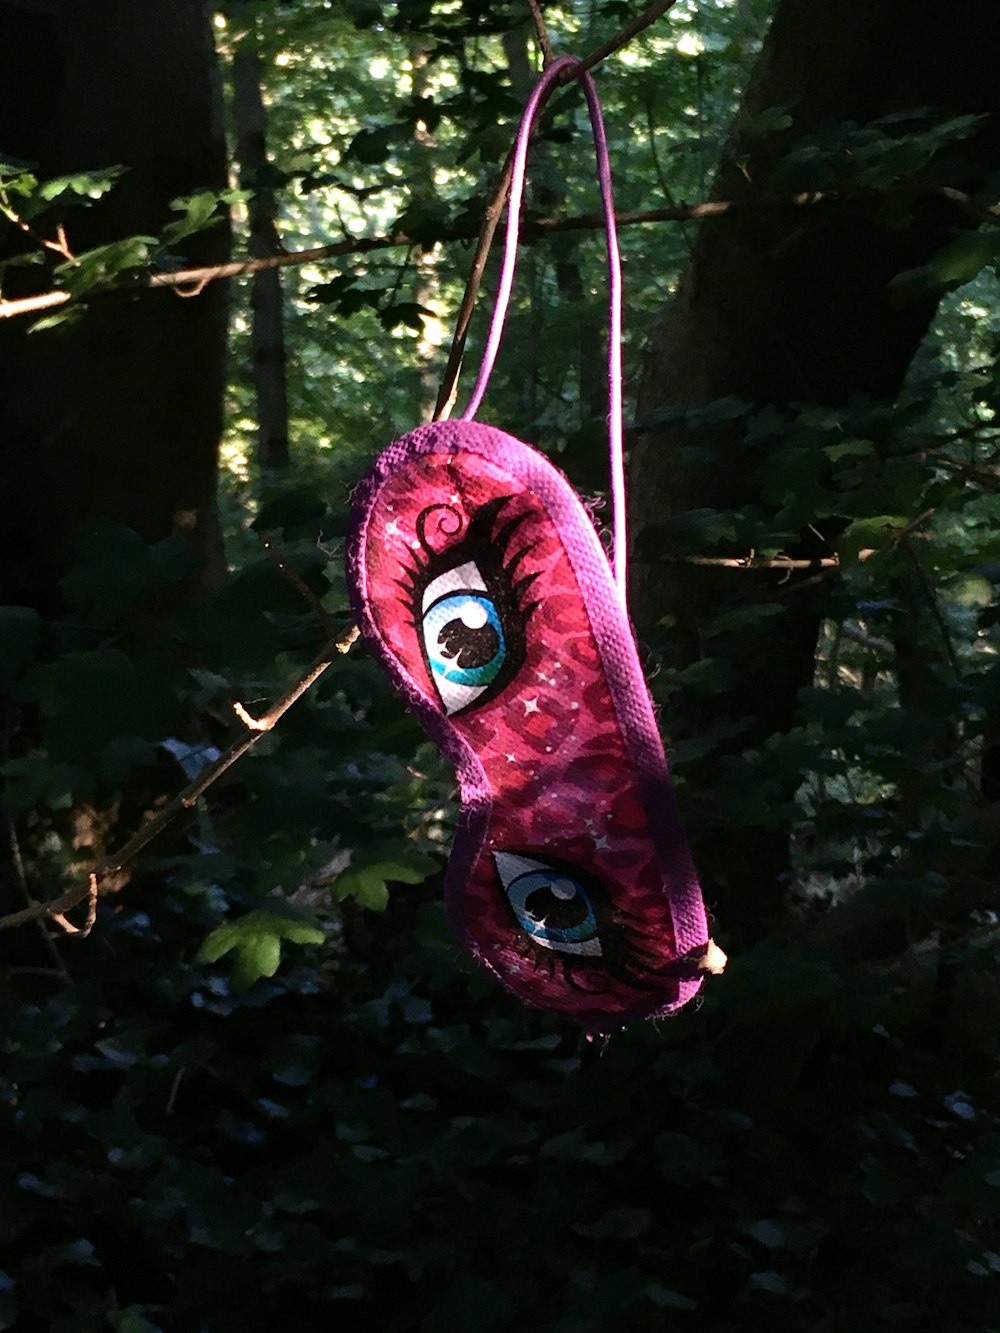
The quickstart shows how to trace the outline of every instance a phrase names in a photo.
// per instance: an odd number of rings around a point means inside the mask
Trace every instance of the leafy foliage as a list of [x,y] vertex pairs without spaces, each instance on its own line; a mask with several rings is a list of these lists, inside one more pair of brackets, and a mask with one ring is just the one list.
[[[777,408],[729,399],[661,414],[685,425],[691,459],[712,462],[711,426],[737,424],[762,503],[680,511],[645,535],[641,557],[814,558],[824,613],[815,673],[789,731],[741,750],[743,719],[723,716],[671,751],[687,821],[702,842],[723,827],[789,829],[793,855],[786,920],[737,954],[692,1012],[591,1045],[556,1018],[522,1009],[458,952],[438,901],[454,816],[453,778],[360,647],[337,658],[308,696],[166,836],[109,884],[89,940],[5,933],[0,978],[0,1327],[61,1333],[260,1330],[325,1324],[429,1333],[535,1328],[565,1333],[647,1330],[992,1329],[1000,1264],[1000,1140],[996,859],[1000,732],[997,297],[994,231],[965,232],[897,292],[950,291],[899,401]],[[0,607],[4,812],[15,855],[0,884],[6,911],[57,894],[118,845],[229,743],[237,698],[252,712],[277,697],[348,618],[339,555],[349,491],[370,455],[418,417],[443,361],[436,321],[456,307],[466,255],[438,243],[460,219],[477,218],[519,112],[516,57],[528,37],[524,12],[506,4],[259,2],[220,29],[220,44],[254,39],[265,58],[274,185],[286,247],[399,225],[419,242],[412,254],[352,256],[287,275],[294,470],[278,482],[254,471],[247,293],[237,299],[221,496],[231,568],[225,584],[192,600],[190,550],[179,536],[151,543],[106,517],[84,534],[63,578],[61,607]],[[682,3],[601,75],[623,210],[703,195],[772,6]],[[591,395],[604,303],[597,239],[556,237],[527,251],[491,407],[507,428],[544,444],[587,491],[604,488],[603,401]],[[974,124],[903,107],[897,119],[837,126],[777,154],[774,189],[903,189],[915,172],[931,180]],[[764,635],[780,650],[789,588],[779,572],[754,601],[735,597],[707,629],[697,657],[652,679],[668,720],[678,700],[718,699]],[[62,277],[78,293],[141,268],[182,262],[184,242],[237,197],[197,193],[157,236],[124,238],[67,262]],[[553,103],[533,164],[532,211],[591,211],[594,175],[577,99]],[[646,322],[669,295],[690,241],[681,228],[625,235],[634,377]],[[114,187],[115,171],[39,181],[28,165],[1,163],[0,200],[43,235],[47,212]],[[632,16],[629,5],[546,10],[563,46],[591,50]],[[267,535],[331,620],[328,627],[259,545]],[[791,120],[777,107],[748,131],[781,138]],[[647,627],[652,666],[674,627]]]

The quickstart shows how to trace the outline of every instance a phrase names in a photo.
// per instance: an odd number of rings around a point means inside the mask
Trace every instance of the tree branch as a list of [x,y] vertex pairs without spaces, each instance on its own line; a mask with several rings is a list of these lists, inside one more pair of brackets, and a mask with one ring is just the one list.
[[759,558],[751,554],[743,557],[719,557],[689,556],[665,557],[667,560],[699,566],[753,570],[758,569],[813,570],[825,568],[838,568],[841,562],[836,555],[814,559],[806,559],[786,557]]
[[531,14],[537,42],[542,53],[544,66],[548,66],[554,60],[554,54],[539,0],[528,0],[528,4]]
[[584,59],[576,69],[568,71],[560,82],[567,83],[578,77],[580,73],[587,71],[624,46],[658,19],[672,7],[676,0],[659,0],[648,8],[635,20]]
[[[402,231],[383,236],[352,238],[295,252],[231,261],[224,264],[154,273],[129,281],[97,284],[83,296],[74,297],[69,291],[55,290],[34,296],[0,301],[0,319],[38,313],[76,301],[80,304],[95,295],[159,288],[174,289],[179,296],[195,297],[212,281],[257,273],[266,269],[299,266],[332,258],[396,248],[410,248],[426,244]],[[616,213],[618,227],[670,222],[703,221],[721,218],[735,211],[811,206],[845,197],[843,193],[814,191],[785,196],[771,196],[742,201],[712,200],[692,204]],[[519,239],[531,245],[551,233],[602,229],[605,221],[599,213],[562,217],[526,218]],[[486,226],[490,223],[490,243],[501,213],[509,184],[506,167],[487,211],[469,278],[481,275],[489,245],[479,258]],[[1000,222],[1000,206],[982,207],[961,191],[937,187],[924,191],[952,201],[966,212],[972,209],[980,221]],[[475,233],[468,227],[445,228],[437,240],[441,243],[470,240]],[[462,324],[464,297],[456,332]],[[478,279],[472,296],[478,291]]]
[[86,934],[93,923],[98,889],[102,879],[122,869],[184,811],[190,809],[217,779],[256,744],[262,734],[272,729],[285,712],[305,694],[339,655],[346,653],[358,637],[358,630],[354,627],[338,640],[329,642],[299,680],[259,719],[252,718],[240,704],[233,708],[247,728],[216,760],[181,791],[118,850],[102,860],[90,874],[86,883],[74,886],[58,898],[45,902],[34,902],[23,910],[0,917],[0,931],[45,918],[58,920],[84,899],[89,899],[88,922],[80,932],[66,922],[59,922],[73,933]]
[[[432,419],[436,421],[447,418],[450,414],[457,396],[457,388],[471,317],[494,236],[509,190],[513,166],[513,146],[506,159],[493,195],[486,208],[457,320],[455,330]],[[669,9],[677,0],[660,0],[614,38],[571,69],[549,88],[536,109],[538,115],[559,85],[571,82],[628,41]],[[547,39],[540,11],[533,4],[532,10],[540,40]],[[586,225],[603,228],[604,220],[600,216],[595,223]],[[564,229],[553,218],[551,230]]]
[[446,365],[432,418],[435,421],[447,418],[450,414],[457,396],[457,388],[471,317],[494,235],[508,194],[513,168],[513,149],[507,156],[495,193],[487,205],[459,311]]

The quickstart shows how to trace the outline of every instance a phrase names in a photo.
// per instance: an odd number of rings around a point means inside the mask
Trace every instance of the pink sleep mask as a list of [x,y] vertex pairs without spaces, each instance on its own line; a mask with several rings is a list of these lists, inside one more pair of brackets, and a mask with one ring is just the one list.
[[389,445],[356,491],[348,553],[349,585],[362,634],[414,712],[457,769],[462,811],[444,886],[449,911],[462,943],[522,1001],[573,1017],[589,1032],[609,1032],[636,1018],[669,1013],[690,999],[700,987],[709,944],[705,914],[625,605],[624,493],[621,458],[620,279],[606,142],[594,82],[582,73],[597,149],[612,281],[609,383],[615,526],[615,574],[586,511],[562,473],[534,448],[497,429],[471,420],[481,401],[497,350],[513,273],[524,165],[533,120],[544,97],[562,73],[579,63],[567,56],[548,67],[527,105],[516,145],[503,273],[482,369],[464,419],[424,425]]

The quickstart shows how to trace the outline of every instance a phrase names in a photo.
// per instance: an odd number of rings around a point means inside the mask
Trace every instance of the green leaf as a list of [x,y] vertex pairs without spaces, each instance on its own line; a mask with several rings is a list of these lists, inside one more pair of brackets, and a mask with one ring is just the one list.
[[392,229],[402,232],[418,241],[431,244],[442,236],[446,230],[452,211],[447,203],[436,196],[424,196],[413,199],[395,221]]
[[84,308],[78,305],[71,305],[51,315],[46,316],[32,323],[29,330],[32,334],[76,323],[84,316]]
[[696,1301],[658,1283],[652,1283],[645,1291],[646,1296],[653,1304],[662,1309],[676,1309],[690,1311],[697,1308]]
[[119,1311],[109,1312],[113,1327],[117,1333],[162,1333],[161,1327],[145,1317],[142,1311],[144,1307],[135,1306]]
[[[184,213],[182,218],[165,226],[160,233],[160,245],[169,247],[188,237],[225,221],[225,215],[219,211],[219,206],[223,199],[219,192],[201,191],[190,196],[176,199],[171,202],[171,208]],[[223,192],[228,196],[237,192]]]
[[86,607],[101,620],[112,621],[124,616],[159,589],[179,582],[196,568],[197,560],[188,542],[179,535],[166,538],[151,546],[131,528],[104,518],[93,525],[79,540],[78,547],[83,559],[72,567],[62,581],[63,592],[72,604]]
[[323,943],[326,935],[313,916],[286,901],[251,912],[214,930],[202,943],[196,955],[196,963],[214,963],[233,951],[236,955],[232,973],[232,983],[235,990],[244,992],[260,978],[273,976],[281,963],[282,941],[302,945]]
[[745,116],[740,124],[740,136],[744,139],[765,139],[789,129],[793,123],[789,108],[782,105],[762,109],[751,116]]
[[647,1208],[617,1209],[608,1212],[591,1224],[575,1223],[572,1228],[577,1234],[588,1238],[600,1240],[633,1240],[649,1231],[652,1226],[653,1216],[651,1210]]
[[824,447],[824,452],[831,461],[836,462],[845,457],[860,457],[872,455],[875,451],[875,446],[870,440],[862,439],[855,439]]
[[639,534],[638,542],[640,554],[653,556],[665,553],[708,553],[721,543],[735,541],[737,536],[735,519],[731,513],[707,508],[683,511],[662,523],[647,528]]
[[52,178],[42,183],[38,191],[41,198],[49,202],[68,194],[92,200],[96,200],[108,192],[128,168],[119,165],[92,172],[79,172],[64,176]]
[[958,578],[947,590],[948,597],[964,607],[980,609],[992,604],[996,596],[996,591],[992,582],[978,574],[967,574]]
[[351,896],[369,910],[384,911],[389,899],[387,884],[392,882],[412,884],[422,883],[437,867],[433,859],[415,852],[404,859],[393,858],[357,860],[337,877],[334,886],[334,895],[339,902]]
[[117,648],[103,647],[89,651],[64,653],[54,661],[34,665],[18,685],[18,698],[38,700],[45,723],[46,741],[52,760],[90,766],[92,771],[104,771],[109,780],[125,771],[146,752],[148,746],[135,746],[135,740],[152,742],[175,731],[179,712],[178,686],[185,678],[183,671],[163,657],[128,654]]
[[62,279],[66,289],[76,296],[82,295],[100,283],[109,281],[118,275],[145,266],[149,261],[151,250],[157,246],[157,237],[145,235],[136,235],[87,251],[55,267],[55,272]]
[[857,563],[863,551],[880,551],[890,546],[893,531],[904,528],[908,521],[903,515],[879,515],[859,519],[849,525],[836,541],[836,551],[842,563],[847,564]]
[[398,326],[403,325],[418,334],[423,334],[425,320],[435,318],[435,313],[430,308],[415,302],[397,302],[380,311],[379,317],[383,327],[390,331]]
[[401,134],[401,127],[397,125],[390,125],[360,131],[351,142],[345,155],[365,165],[378,165],[384,162],[391,152],[393,143],[398,140]]
[[247,990],[259,979],[272,977],[277,972],[281,958],[281,937],[267,931],[259,930],[245,936],[237,950],[231,977],[234,990],[240,992]]
[[1000,258],[1000,232],[990,231],[965,233],[943,247],[926,265],[900,273],[888,286],[902,298],[949,290],[972,280],[986,267]]
[[972,279],[988,264],[994,262],[1000,255],[1000,234],[993,231],[984,233],[973,233],[958,238],[943,248],[930,262],[927,267],[932,282],[936,285],[959,285]]
[[37,612],[32,608],[17,606],[0,606],[0,688],[7,688],[26,665],[34,659],[41,639],[42,621]]

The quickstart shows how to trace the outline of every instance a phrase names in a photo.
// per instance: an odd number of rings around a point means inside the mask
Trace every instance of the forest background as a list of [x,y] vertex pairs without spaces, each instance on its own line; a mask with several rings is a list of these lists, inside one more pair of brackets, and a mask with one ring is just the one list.
[[[0,865],[0,1327],[71,1333],[335,1326],[435,1333],[501,1330],[987,1330],[999,1328],[1000,1101],[997,1097],[1000,483],[997,440],[1000,219],[1000,12],[972,0],[675,0],[647,14],[623,0],[544,6],[464,0],[234,0],[215,9],[194,0],[8,0],[0,5],[0,638],[4,860]],[[455,812],[454,778],[359,645],[336,651],[351,626],[340,558],[349,491],[381,446],[435,411],[466,276],[547,34],[556,53],[596,54],[623,226],[634,618],[714,927],[731,964],[682,1015],[589,1044],[570,1023],[523,1008],[458,952],[439,902]],[[552,98],[531,155],[527,224],[507,337],[483,416],[545,449],[595,502],[606,492],[604,264],[589,136],[578,88]],[[270,731],[247,728],[312,669],[313,685]],[[177,794],[254,740],[251,751],[177,814]],[[489,260],[467,354],[474,364],[497,276]],[[226,280],[203,270],[232,256],[243,270]]]

